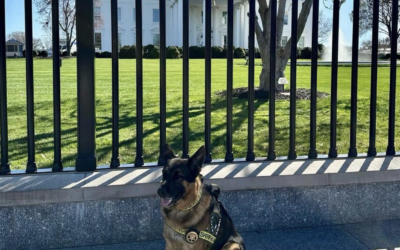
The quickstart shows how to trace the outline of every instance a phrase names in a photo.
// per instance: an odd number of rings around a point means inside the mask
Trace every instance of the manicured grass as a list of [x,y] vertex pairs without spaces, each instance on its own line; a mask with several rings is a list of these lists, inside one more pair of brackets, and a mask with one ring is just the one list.
[[[8,59],[7,64],[8,94],[9,152],[12,169],[24,169],[27,161],[25,63],[24,59]],[[52,60],[38,59],[34,61],[35,79],[35,117],[36,161],[39,167],[51,167],[53,160],[53,151]],[[76,59],[65,59],[61,69],[62,133],[62,152],[64,166],[74,166],[77,149],[77,112]],[[136,107],[135,78],[135,60],[120,60],[120,145],[121,163],[133,163],[135,156],[135,136],[136,132],[135,117]],[[147,163],[157,161],[159,144],[159,60],[144,60],[144,158]],[[96,59],[97,150],[99,165],[108,165],[111,158],[111,59]],[[177,153],[181,153],[182,129],[182,60],[167,60],[167,140]],[[226,60],[213,59],[212,64],[212,155],[214,159],[224,158],[226,135],[226,100],[213,94],[217,91],[226,89]],[[204,60],[190,60],[190,152],[191,154],[204,142]],[[349,145],[350,113],[350,91],[351,67],[339,67],[337,143],[339,153],[347,153]],[[359,152],[367,152],[369,133],[370,75],[370,67],[359,67],[358,123],[357,146]],[[378,67],[377,141],[377,151],[386,151],[387,142],[389,87],[389,67]],[[233,137],[235,158],[244,158],[247,150],[247,100],[234,99]],[[268,103],[264,100],[255,100],[255,156],[265,156],[268,149]],[[276,155],[287,155],[289,140],[289,101],[276,101]],[[327,154],[329,149],[330,107],[330,97],[318,100],[317,127],[317,146],[319,154]],[[309,147],[309,101],[297,101],[297,155],[307,155]],[[234,87],[242,87],[247,85],[248,69],[240,59],[234,61]],[[318,90],[330,93],[331,68],[320,66],[318,70]],[[298,87],[310,88],[310,66],[300,66],[298,70]],[[397,125],[396,136],[396,148],[400,147],[400,130]],[[397,79],[397,99],[400,100],[400,75]],[[255,72],[257,81],[262,67],[256,66]],[[398,100],[395,111],[400,115],[400,104]],[[289,79],[290,71],[288,66],[285,73]],[[400,124],[399,118],[395,123]]]

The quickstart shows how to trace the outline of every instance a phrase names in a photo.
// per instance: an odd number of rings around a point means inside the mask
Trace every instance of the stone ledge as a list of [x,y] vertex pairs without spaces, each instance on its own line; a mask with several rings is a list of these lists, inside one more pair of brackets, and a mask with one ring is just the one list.
[[[336,185],[393,182],[400,181],[400,156],[383,156],[381,157],[371,157],[305,160],[265,161],[229,163],[218,163],[208,164],[203,167],[202,173],[207,183],[215,183],[219,185],[222,191],[231,191],[296,187],[329,186]],[[0,207],[54,203],[77,202],[155,196],[161,177],[161,167],[149,167],[133,168],[130,164],[115,170],[105,169],[86,173],[69,172],[61,173],[48,173],[29,175],[12,175],[0,177]]]

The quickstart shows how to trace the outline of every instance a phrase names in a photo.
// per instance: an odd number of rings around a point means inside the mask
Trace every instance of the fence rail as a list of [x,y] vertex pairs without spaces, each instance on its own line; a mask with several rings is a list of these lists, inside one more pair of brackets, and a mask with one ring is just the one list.
[[[77,56],[78,116],[78,148],[76,158],[76,171],[93,171],[97,169],[96,143],[95,129],[96,125],[94,46],[94,0],[76,1],[76,32],[78,52]],[[26,68],[28,161],[25,173],[33,173],[37,171],[35,155],[34,93],[32,31],[32,0],[25,0]],[[6,47],[6,21],[5,0],[0,2],[0,87],[1,137],[1,165],[0,174],[7,174],[11,173],[8,148]],[[112,54],[112,155],[110,168],[120,167],[119,150],[119,134],[118,125],[119,121],[118,32],[118,1],[111,0]],[[143,166],[145,161],[143,157],[143,100],[142,13],[142,0],[135,1],[136,20],[136,152],[135,167]],[[249,4],[248,91],[248,140],[246,161],[254,161],[254,118],[255,46],[256,0],[248,0]],[[227,50],[226,147],[225,162],[231,162],[235,160],[232,147],[233,130],[232,125],[233,107],[232,103],[233,77],[234,0],[227,0],[228,23],[227,36]],[[330,141],[329,158],[338,158],[336,141],[337,135],[338,46],[339,32],[339,0],[333,0],[333,25],[330,121]],[[204,141],[207,151],[206,163],[212,162],[211,151],[211,80],[212,0],[204,0],[205,8],[205,106]],[[189,152],[189,0],[183,0],[182,9],[183,23],[176,25],[182,25],[183,45],[182,75],[183,79],[183,119],[182,146],[183,158],[188,158]],[[314,0],[313,5],[311,79],[310,118],[310,141],[308,158],[313,159],[318,158],[316,142],[317,128],[317,86],[318,26],[319,0]],[[359,40],[360,0],[354,0],[354,7],[352,54],[350,146],[347,157],[356,157],[358,154],[356,146],[357,124],[358,54]],[[368,156],[376,156],[377,69],[378,65],[378,56],[379,0],[374,0],[372,44],[370,127]],[[159,150],[166,142],[166,107],[166,1],[159,0],[160,20],[160,125]],[[52,172],[63,171],[61,149],[60,59],[59,53],[53,53],[54,162]],[[297,159],[296,146],[296,58],[297,44],[293,42],[291,47],[290,130],[288,159]],[[396,57],[392,55],[390,63],[389,131],[386,155],[395,155],[395,134],[396,72],[397,63]],[[274,83],[276,74],[277,28],[277,0],[270,0],[271,15],[270,74],[270,81]],[[275,87],[269,90],[269,130],[267,160],[276,160],[275,147]],[[58,10],[59,0],[52,0],[52,26],[53,48],[58,48],[60,31],[58,24],[59,15]],[[392,30],[392,41],[397,38],[398,18],[398,1],[393,1]],[[292,27],[297,27],[298,2],[294,1],[292,7]],[[391,54],[397,55],[397,41],[391,42]],[[299,37],[297,29],[291,29],[291,37]],[[164,165],[163,158],[159,157],[158,165]]]

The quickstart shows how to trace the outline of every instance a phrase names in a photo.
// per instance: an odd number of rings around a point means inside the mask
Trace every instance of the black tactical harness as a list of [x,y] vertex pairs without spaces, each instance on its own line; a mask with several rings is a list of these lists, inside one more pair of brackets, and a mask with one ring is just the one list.
[[204,240],[212,244],[214,243],[217,237],[218,233],[220,229],[222,218],[220,207],[220,203],[218,199],[220,192],[219,188],[216,184],[206,185],[208,184],[203,184],[208,192],[211,194],[212,199],[210,203],[210,207],[212,211],[210,218],[209,226],[204,230],[200,231],[195,228],[183,229],[178,229],[171,226],[167,224],[168,226],[176,232],[183,235],[188,243],[193,244],[197,242],[199,238]]

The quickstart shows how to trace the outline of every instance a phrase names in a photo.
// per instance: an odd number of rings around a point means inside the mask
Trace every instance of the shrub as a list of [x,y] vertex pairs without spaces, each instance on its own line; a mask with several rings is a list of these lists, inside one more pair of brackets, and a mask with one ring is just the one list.
[[385,59],[385,56],[387,56],[383,53],[378,53],[378,59]]
[[67,51],[63,51],[61,54],[62,57],[64,57],[68,56]]
[[42,51],[40,51],[39,54],[40,57],[45,57],[43,58],[48,57],[48,52],[44,50]]
[[147,58],[152,59],[156,59],[160,58],[160,49],[158,47],[154,47],[151,51],[150,53],[149,51]]
[[312,55],[312,49],[310,47],[306,47],[302,49],[301,52],[301,57],[299,58],[306,59],[311,59]]
[[[39,56],[39,51],[35,50],[34,49],[32,54],[34,58],[35,57]],[[23,54],[24,59],[26,57],[26,53],[24,49],[23,52],[22,51]]]
[[180,54],[178,48],[175,46],[169,46],[167,49],[166,57],[170,59],[176,59],[180,57]]
[[297,47],[297,57],[296,55],[297,59],[301,59],[302,52],[302,48]]
[[119,58],[125,59],[129,59],[136,58],[136,49],[135,45],[127,46],[128,45],[121,47],[119,54]]
[[101,58],[101,52],[95,52],[95,58]]
[[234,58],[244,58],[246,53],[244,49],[240,47],[239,47],[235,49],[234,52]]
[[143,57],[146,58],[150,58],[149,56],[152,52],[152,51],[155,47],[154,45],[150,44],[145,46],[144,47],[144,53]]
[[205,47],[194,46],[190,46],[189,49],[189,57],[194,59],[198,59],[205,58]]
[[183,53],[183,47],[177,47],[179,51],[180,55],[184,54]]
[[390,59],[391,55],[392,54],[385,54],[384,59]]
[[71,53],[71,56],[77,56],[77,51],[75,51]]
[[101,53],[101,58],[111,58],[112,56],[111,52],[105,51]]
[[261,58],[261,56],[259,48],[255,48],[255,58]]
[[212,49],[212,58],[223,58],[225,57],[224,53],[224,49],[222,47],[218,46],[213,46]]

